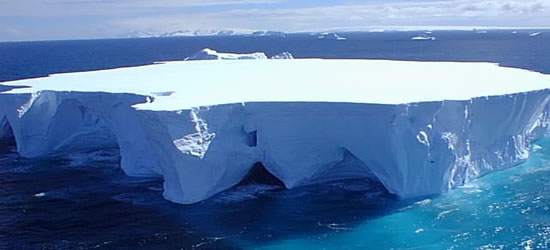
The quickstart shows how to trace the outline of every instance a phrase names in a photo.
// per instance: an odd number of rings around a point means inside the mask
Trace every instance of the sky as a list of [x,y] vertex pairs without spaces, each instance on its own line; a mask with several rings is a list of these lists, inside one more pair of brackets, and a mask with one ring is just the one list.
[[289,32],[334,30],[343,29],[351,30],[374,26],[378,27],[397,26],[479,26],[488,27],[550,27],[550,0],[362,0],[200,0],[0,0],[0,40],[46,40],[120,37],[135,31],[140,31],[158,34],[177,30],[220,29],[251,30],[275,30]]

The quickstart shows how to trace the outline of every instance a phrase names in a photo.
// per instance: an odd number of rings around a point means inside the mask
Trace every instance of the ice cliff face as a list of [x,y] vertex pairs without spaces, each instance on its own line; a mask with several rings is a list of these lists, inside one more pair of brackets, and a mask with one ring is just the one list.
[[[371,178],[379,181],[391,192],[403,198],[444,192],[489,172],[515,165],[527,159],[531,142],[544,134],[549,124],[550,77],[541,74],[482,63],[432,63],[353,60],[261,60],[257,61],[174,62],[134,68],[56,75],[52,77],[11,82],[5,85],[23,85],[31,87],[8,90],[0,94],[0,141],[15,139],[18,152],[25,157],[38,157],[119,146],[122,159],[121,167],[127,174],[135,176],[162,176],[165,181],[164,197],[179,203],[196,203],[235,185],[245,177],[254,164],[260,163],[288,188],[346,178]],[[399,69],[402,74],[390,74]]]

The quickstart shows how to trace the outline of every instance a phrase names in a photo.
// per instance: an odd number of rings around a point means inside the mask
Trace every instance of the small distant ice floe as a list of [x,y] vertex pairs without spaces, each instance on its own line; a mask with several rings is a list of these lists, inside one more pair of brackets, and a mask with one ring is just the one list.
[[318,37],[317,38],[321,40],[347,40],[347,38],[341,36],[335,33],[331,33],[325,32],[324,33],[320,33]]
[[338,223],[332,223],[324,224],[320,222],[318,222],[317,225],[321,227],[326,227],[333,230],[338,231],[346,231],[351,229],[344,224]]
[[475,32],[475,33],[480,34],[485,34],[489,32],[485,30],[478,30],[476,31]]
[[213,49],[205,48],[194,54],[184,59],[185,61],[198,60],[232,60],[267,59],[294,59],[293,55],[289,52],[283,52],[274,56],[270,58],[264,53],[262,52],[245,53],[241,54],[233,53],[221,53]]
[[460,209],[457,208],[453,209],[447,210],[440,212],[436,218],[438,220],[442,219],[446,217],[447,217],[447,215],[455,211],[457,211]]
[[424,206],[432,202],[432,200],[430,199],[426,199],[413,203],[416,205],[420,206]]
[[542,34],[542,32],[533,32],[528,34],[530,35],[528,36],[533,37],[538,36]]
[[436,40],[436,37],[428,35],[429,34],[431,33],[427,33],[425,34],[419,35],[411,38],[411,40]]
[[537,144],[534,144],[532,147],[532,149],[534,152],[539,151],[543,149],[543,147]]
[[44,192],[43,192],[38,193],[34,194],[34,197],[40,197],[38,198],[43,197],[46,195]]

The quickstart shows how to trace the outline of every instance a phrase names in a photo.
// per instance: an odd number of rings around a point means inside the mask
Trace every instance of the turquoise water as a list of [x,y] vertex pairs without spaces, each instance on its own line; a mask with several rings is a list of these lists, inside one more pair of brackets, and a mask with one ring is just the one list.
[[544,138],[537,143],[529,160],[519,166],[487,175],[465,186],[434,198],[421,200],[387,215],[365,221],[357,226],[349,227],[334,225],[334,230],[320,235],[292,238],[259,244],[244,244],[244,247],[252,249],[550,249],[550,138]]

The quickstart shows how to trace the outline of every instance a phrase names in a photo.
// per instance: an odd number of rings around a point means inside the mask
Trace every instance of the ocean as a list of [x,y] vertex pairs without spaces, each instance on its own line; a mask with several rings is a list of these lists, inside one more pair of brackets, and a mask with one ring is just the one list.
[[[192,206],[175,204],[162,199],[162,179],[126,177],[119,168],[118,148],[40,159],[26,159],[18,156],[13,146],[0,148],[0,249],[546,249],[550,248],[550,136],[537,141],[528,161],[516,167],[489,174],[462,187],[440,195],[399,201],[379,183],[361,180],[342,181],[287,190],[273,184],[253,184],[241,185]],[[434,31],[435,41],[414,41],[409,39],[420,32],[344,33],[345,41],[321,40],[310,34],[296,34],[283,37],[189,37],[25,42],[0,42],[0,82],[12,80],[46,76],[50,74],[142,65],[165,61],[180,60],[205,47],[224,52],[247,52],[262,51],[271,56],[288,50],[297,58],[370,58],[400,60],[443,61],[483,61],[550,74],[550,32],[533,37],[521,30],[516,33],[509,31],[491,31],[484,33],[469,31]]]

